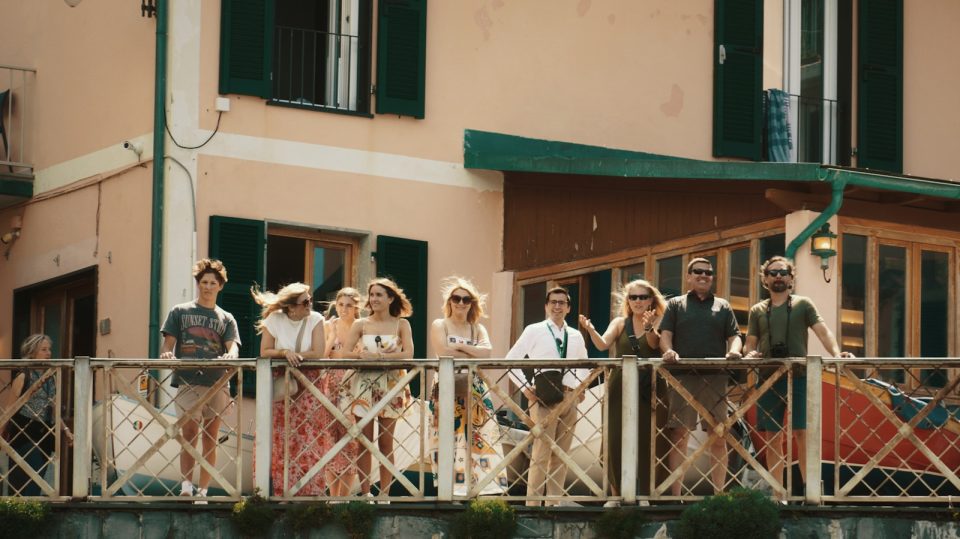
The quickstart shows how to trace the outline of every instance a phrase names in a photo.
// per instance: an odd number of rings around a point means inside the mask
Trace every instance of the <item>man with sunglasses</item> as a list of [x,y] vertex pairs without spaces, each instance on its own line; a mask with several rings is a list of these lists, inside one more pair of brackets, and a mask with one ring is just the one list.
[[[792,294],[794,282],[794,265],[783,256],[775,256],[763,263],[760,274],[763,287],[769,291],[770,298],[754,305],[750,310],[744,358],[802,358],[807,356],[808,328],[813,330],[825,349],[834,357],[853,357],[851,353],[841,351],[836,339],[819,314],[815,305],[809,298]],[[783,428],[786,409],[787,378],[784,374],[757,402],[757,429],[765,441],[765,458],[767,467],[775,478],[783,484],[784,454]],[[806,380],[804,375],[796,375],[793,380],[792,397],[792,425],[802,478],[805,471]],[[757,385],[762,384],[770,374],[761,371]],[[782,499],[785,492],[776,492],[777,498]]]
[[[694,258],[687,265],[688,294],[669,299],[660,327],[664,362],[674,363],[683,358],[714,358],[725,357],[729,360],[740,360],[741,342],[739,328],[729,302],[713,295],[714,272],[711,262],[704,258]],[[711,413],[715,422],[726,420],[728,408],[726,397],[728,373],[718,370],[702,370],[698,372],[686,371],[675,371],[678,382]],[[696,425],[698,412],[672,387],[667,394],[668,406],[667,434],[671,444],[667,462],[671,472],[681,466],[685,457],[690,432]],[[716,493],[724,490],[727,470],[727,446],[722,436],[712,442],[710,449],[713,460],[710,475]],[[682,477],[671,485],[671,494],[678,497],[681,493]],[[700,423],[703,430],[710,432],[709,423],[702,417]]]
[[[577,403],[571,403],[567,395],[576,389],[586,373],[585,369],[546,369],[538,369],[529,378],[525,369],[510,370],[510,378],[521,390],[531,404],[531,417],[542,430],[541,437],[534,438],[527,484],[527,498],[544,496],[544,488],[547,496],[563,496],[567,469],[563,461],[551,449],[551,439],[563,452],[568,452],[572,442],[578,410]],[[547,291],[545,305],[546,320],[527,326],[515,344],[506,355],[506,359],[520,359],[526,357],[537,359],[586,359],[588,355],[584,339],[581,333],[564,322],[571,309],[569,293],[565,288],[555,287]],[[566,406],[555,421],[548,424],[545,419],[557,408]],[[527,500],[527,506],[540,506],[539,500]],[[526,378],[531,379],[532,385],[528,385]]]

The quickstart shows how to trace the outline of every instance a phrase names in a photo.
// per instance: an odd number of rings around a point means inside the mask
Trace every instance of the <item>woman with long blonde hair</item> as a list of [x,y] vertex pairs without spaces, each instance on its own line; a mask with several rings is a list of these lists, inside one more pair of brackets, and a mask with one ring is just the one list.
[[[288,492],[334,445],[326,430],[334,416],[309,392],[300,387],[297,392],[273,403],[273,422],[271,461],[270,469],[274,496],[317,496],[325,494],[324,475],[318,472],[299,492]],[[261,291],[255,286],[250,290],[254,300],[262,307],[261,318],[254,327],[261,335],[260,357],[285,359],[291,368],[299,368],[304,360],[324,358],[325,342],[322,315],[312,309],[311,287],[303,283],[293,283],[285,286],[276,293]],[[300,371],[322,392],[324,374],[323,369],[304,368]],[[285,413],[287,407],[286,399],[289,399],[289,417]],[[284,463],[288,468],[284,483]]]
[[[659,351],[660,337],[658,327],[667,303],[659,290],[646,280],[638,279],[626,284],[618,295],[621,305],[621,314],[610,322],[603,335],[599,334],[590,320],[583,315],[579,317],[580,324],[588,333],[595,347],[602,351],[614,346],[617,357],[632,355],[645,359],[662,356]],[[613,495],[618,495],[620,488],[622,407],[622,374],[620,369],[614,369],[604,387],[608,400],[608,433],[607,438],[609,461],[607,469]],[[649,371],[643,371],[640,380],[640,399],[638,405],[639,436],[638,443],[637,494],[647,494],[650,490],[650,420],[652,408]]]
[[[377,278],[368,283],[366,307],[370,315],[357,320],[353,323],[341,350],[343,357],[367,360],[377,360],[387,364],[392,360],[412,359],[415,355],[411,326],[407,319],[413,312],[412,306],[400,287],[388,278]],[[406,373],[401,368],[385,371],[357,371],[352,378],[352,412],[358,419],[364,417]],[[397,419],[404,415],[409,399],[409,389],[405,388],[380,411],[376,419],[363,427],[363,434],[369,440],[374,440],[374,424],[379,425],[379,435],[376,439],[379,450],[393,462],[394,433]],[[363,448],[360,453],[359,466],[361,473],[361,493],[371,495],[371,480],[374,468],[369,450]],[[379,467],[379,496],[387,496],[391,482],[390,473],[385,467]],[[360,353],[355,351],[358,345],[362,345]]]
[[[334,359],[343,358],[343,343],[347,338],[352,325],[359,317],[362,300],[360,292],[349,286],[338,291],[331,306],[335,314],[325,322],[326,349],[325,356]],[[351,440],[325,468],[326,480],[332,496],[346,496],[350,494],[357,477],[357,465],[358,445],[356,440]],[[349,381],[356,372],[343,369],[329,369],[324,380],[324,392],[332,402],[336,404],[348,420],[355,420],[350,404]],[[347,426],[335,419],[329,429],[329,434],[334,443],[344,437],[349,435]],[[359,353],[361,348],[358,343],[353,352]]]
[[[467,372],[455,373],[455,414],[453,418],[455,432],[454,493],[459,496],[467,495],[467,473],[474,483],[494,468],[503,459],[493,403],[489,396],[489,390],[478,371],[467,388]],[[432,323],[430,331],[431,343],[437,356],[460,358],[489,358],[492,348],[486,328],[479,322],[484,314],[484,297],[469,280],[459,277],[450,277],[444,280],[442,290],[443,304],[442,308],[443,316]],[[437,416],[439,387],[435,383],[430,406],[434,415],[431,452],[431,460],[436,478],[438,461],[439,425]],[[506,469],[480,491],[481,495],[503,494],[508,487]],[[468,439],[465,411],[469,405],[472,436]]]

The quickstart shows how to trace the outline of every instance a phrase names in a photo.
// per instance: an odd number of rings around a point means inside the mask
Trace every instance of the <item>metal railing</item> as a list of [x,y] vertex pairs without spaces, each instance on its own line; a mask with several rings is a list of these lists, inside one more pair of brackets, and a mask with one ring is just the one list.
[[0,496],[43,497],[51,499],[61,498],[59,486],[61,481],[63,465],[60,458],[63,453],[65,441],[59,434],[64,426],[62,401],[64,373],[72,366],[72,360],[47,360],[43,361],[31,361],[28,366],[22,362],[0,361],[0,429]]
[[31,140],[31,126],[36,69],[0,64],[0,145],[0,152],[0,172],[27,179],[32,178],[33,172]]
[[[236,398],[242,400],[244,368],[253,366],[251,361],[175,360],[108,360],[94,359],[89,362],[90,376],[104,380],[106,398],[91,407],[90,439],[95,465],[91,475],[99,486],[93,497],[104,500],[158,500],[176,496],[197,501],[194,491],[181,495],[181,481],[186,478],[199,488],[209,488],[207,496],[239,499],[242,493],[251,491],[252,481],[243,460],[251,458],[252,440],[242,434],[243,406],[235,406],[227,392],[232,378],[236,380]],[[76,369],[79,377],[86,366],[78,362]],[[77,425],[78,437],[88,438]]]
[[[955,411],[960,359],[791,359],[762,361],[683,360],[676,364],[627,356],[619,359],[563,360],[456,359],[392,361],[387,371],[381,361],[315,360],[294,368],[282,361],[265,359],[232,361],[92,359],[38,361],[0,360],[0,468],[0,494],[51,499],[202,501],[198,496],[180,496],[184,453],[195,463],[190,478],[198,485],[197,471],[209,475],[209,500],[232,501],[257,489],[272,500],[351,500],[364,493],[364,480],[378,499],[396,501],[460,501],[488,495],[530,504],[549,504],[691,500],[737,486],[763,489],[779,499],[817,504],[859,502],[920,503],[949,501],[960,493],[960,415]],[[561,367],[569,373],[560,402],[541,409],[529,403],[530,378],[517,372]],[[188,420],[212,405],[208,418],[219,421],[213,453],[185,431]],[[71,375],[73,394],[72,482],[62,481],[64,456],[69,454],[61,402]],[[38,419],[29,438],[18,416],[25,407],[38,410],[37,402],[49,403],[50,414]],[[299,391],[273,401],[275,382],[296,380]],[[175,373],[203,370],[209,380],[195,386]],[[12,395],[12,368],[28,373],[19,395]],[[243,379],[255,377],[257,398],[244,401]],[[681,444],[686,407],[702,427],[690,423],[691,436]],[[903,380],[895,386],[863,375]],[[231,384],[236,394],[214,406]],[[790,419],[798,411],[806,411],[805,425]],[[94,403],[94,379],[103,398]],[[183,393],[195,389],[193,400],[183,401]],[[361,464],[363,451],[370,456],[369,464]],[[31,449],[43,449],[27,459]]]
[[359,36],[283,26],[277,26],[275,30],[275,48],[276,64],[273,98],[275,102],[322,108],[356,112],[358,108],[358,94]]
[[[791,156],[793,162],[814,162],[826,164],[839,164],[838,129],[843,106],[837,99],[820,98],[788,93],[790,134],[793,145]],[[764,115],[770,114],[767,103],[764,105]],[[764,117],[764,132],[766,132],[768,118]]]

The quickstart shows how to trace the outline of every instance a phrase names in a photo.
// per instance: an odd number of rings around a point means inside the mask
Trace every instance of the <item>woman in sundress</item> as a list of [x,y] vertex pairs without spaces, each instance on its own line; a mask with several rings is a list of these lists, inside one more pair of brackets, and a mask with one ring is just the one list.
[[[412,306],[400,287],[390,279],[378,278],[368,283],[366,308],[370,314],[354,322],[342,347],[343,357],[381,361],[386,365],[392,360],[413,359],[414,350],[411,326],[406,318],[413,314]],[[368,414],[398,382],[406,373],[401,368],[385,371],[359,370],[352,377],[351,389],[352,411],[358,420]],[[376,440],[380,452],[393,462],[394,433],[397,419],[403,416],[410,398],[409,388],[404,388],[380,411],[375,419],[364,426],[363,433],[368,440]],[[374,469],[370,452],[362,447],[359,458],[361,493],[371,495],[371,481]],[[391,479],[389,470],[384,467],[376,466],[379,470],[379,496],[388,495]],[[374,438],[375,423],[379,428],[379,436]],[[363,345],[359,353],[354,350],[359,344]]]
[[[467,496],[481,480],[486,482],[477,493],[481,495],[502,494],[508,489],[508,482],[505,468],[492,478],[487,477],[503,459],[499,428],[487,385],[477,370],[472,380],[468,380],[468,372],[455,372],[455,410],[453,419],[455,432],[454,479],[454,495]],[[491,353],[491,346],[486,328],[479,321],[483,315],[484,298],[470,281],[456,276],[445,280],[442,295],[444,299],[442,310],[444,317],[433,321],[430,334],[433,348],[439,357],[469,358],[488,358]],[[434,415],[431,450],[431,458],[435,480],[438,473],[439,424],[437,415],[439,388],[435,383],[430,406]],[[469,429],[466,422],[469,417]]]

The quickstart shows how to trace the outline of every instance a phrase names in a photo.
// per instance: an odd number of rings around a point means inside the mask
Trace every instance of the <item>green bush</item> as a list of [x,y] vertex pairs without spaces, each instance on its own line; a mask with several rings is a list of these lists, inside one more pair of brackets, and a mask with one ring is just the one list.
[[608,539],[631,539],[640,533],[640,528],[649,521],[640,509],[636,508],[614,508],[616,509],[605,510],[599,518],[594,522],[594,528],[598,537]]
[[517,525],[516,511],[504,501],[497,499],[473,500],[465,510],[456,517],[451,528],[451,537],[466,539],[491,538],[507,538],[512,537]]
[[294,531],[301,532],[314,528],[320,528],[334,520],[330,504],[324,503],[318,504],[297,504],[292,506],[286,513],[286,517]]
[[264,499],[258,491],[252,496],[244,498],[233,506],[231,519],[243,537],[262,537],[267,535],[275,520],[275,514],[265,498]]
[[375,523],[375,517],[376,507],[371,504],[358,501],[353,501],[348,503],[335,505],[332,509],[332,514],[335,521],[341,524],[351,539],[365,539],[371,536]]
[[735,489],[731,492],[709,497],[683,511],[676,532],[677,539],[692,539],[706,537],[717,539],[759,539],[778,538],[782,525],[779,514],[780,508],[778,504],[759,491],[744,489]]
[[50,509],[48,504],[37,501],[29,501],[12,497],[0,498],[0,535],[0,539],[39,536],[49,522]]

